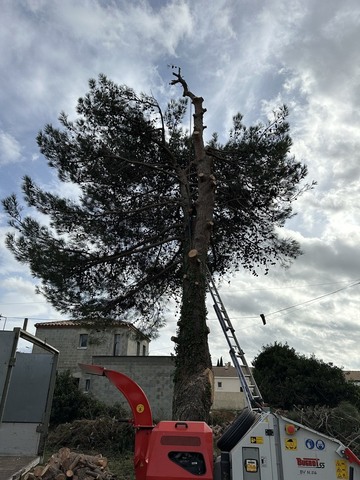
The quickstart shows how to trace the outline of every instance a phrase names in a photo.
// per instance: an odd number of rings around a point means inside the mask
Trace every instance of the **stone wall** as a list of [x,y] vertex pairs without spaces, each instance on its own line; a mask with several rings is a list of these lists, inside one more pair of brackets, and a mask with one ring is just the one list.
[[[92,357],[95,355],[114,355],[114,339],[116,334],[120,334],[120,342],[118,350],[119,355],[137,355],[137,351],[140,350],[140,355],[143,355],[143,347],[148,356],[149,343],[147,339],[138,340],[130,329],[121,327],[98,331],[94,330],[90,330],[83,327],[60,326],[59,328],[37,325],[36,336],[56,348],[60,351],[58,366],[58,371],[70,370],[71,373],[79,377],[79,363],[92,363]],[[80,334],[84,334],[88,335],[88,343],[86,348],[79,347],[79,342]],[[33,350],[34,353],[39,353],[40,350],[35,346]]]

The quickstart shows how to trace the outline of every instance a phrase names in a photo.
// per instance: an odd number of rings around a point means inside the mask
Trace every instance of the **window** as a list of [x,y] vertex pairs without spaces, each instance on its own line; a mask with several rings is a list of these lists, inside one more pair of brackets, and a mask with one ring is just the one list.
[[88,342],[88,334],[80,334],[79,341],[79,348],[87,348]]
[[119,334],[115,334],[114,337],[114,348],[113,355],[115,356],[119,356],[121,353],[121,349],[120,351],[121,345],[121,335]]
[[90,379],[86,379],[85,382],[85,392],[88,392],[90,389],[90,381],[91,383]]
[[217,384],[218,388],[222,388],[222,382],[218,381],[220,382],[217,382]]
[[146,356],[146,347],[147,346],[143,345],[143,356]]
[[140,356],[140,343],[141,342],[137,341],[137,356]]

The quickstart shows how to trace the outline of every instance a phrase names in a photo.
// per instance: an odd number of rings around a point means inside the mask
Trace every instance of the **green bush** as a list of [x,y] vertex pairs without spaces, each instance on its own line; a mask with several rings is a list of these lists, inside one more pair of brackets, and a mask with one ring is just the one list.
[[110,406],[104,404],[90,395],[79,390],[76,379],[71,375],[70,371],[65,371],[57,374],[53,400],[50,421],[51,427],[61,424],[72,422],[75,420],[88,419],[92,420],[102,416],[107,416],[117,418],[123,418],[128,416],[124,408],[117,404]]
[[360,388],[346,381],[343,371],[331,363],[326,363],[318,359],[314,355],[307,357],[298,353],[288,345],[275,342],[274,344],[265,346],[253,362],[255,379],[266,403],[273,407],[290,410],[295,406],[313,406],[322,405],[334,408],[342,401],[346,401],[360,408]]

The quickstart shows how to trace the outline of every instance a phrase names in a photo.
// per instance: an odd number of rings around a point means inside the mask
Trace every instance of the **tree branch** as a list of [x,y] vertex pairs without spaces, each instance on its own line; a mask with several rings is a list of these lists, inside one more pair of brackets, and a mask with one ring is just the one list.
[[160,272],[155,275],[143,277],[143,279],[139,282],[127,293],[125,295],[119,296],[114,299],[109,301],[104,311],[111,311],[115,305],[116,305],[139,292],[143,287],[157,279],[159,277],[164,275],[164,273],[170,270],[178,265],[181,261],[181,259],[176,261],[169,264]]
[[[158,165],[154,164],[150,164],[143,162],[135,160],[131,160],[121,156],[112,154],[106,154],[102,153],[101,155],[104,157],[113,159],[120,160],[129,164],[131,164],[143,166],[147,168],[155,170],[168,176],[170,176],[176,179],[178,179],[177,175],[173,173],[172,172],[159,167]],[[161,141],[158,145],[162,145]]]

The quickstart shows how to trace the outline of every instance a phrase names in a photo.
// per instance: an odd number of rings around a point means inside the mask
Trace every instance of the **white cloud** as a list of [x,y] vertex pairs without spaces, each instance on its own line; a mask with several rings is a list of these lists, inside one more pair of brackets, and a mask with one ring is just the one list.
[[0,130],[0,165],[5,165],[9,163],[19,162],[22,158],[22,154],[21,151],[22,151],[20,143],[10,134],[6,132]]
[[[299,199],[293,207],[300,213],[287,224],[288,232],[301,242],[305,254],[288,270],[275,269],[266,277],[255,278],[240,272],[229,285],[221,289],[245,352],[252,358],[264,344],[277,340],[286,341],[302,353],[314,353],[325,360],[351,368],[360,368],[357,352],[359,337],[359,287],[355,286],[315,302],[270,316],[267,326],[262,326],[259,313],[270,313],[324,294],[359,278],[358,246],[360,242],[359,194],[360,108],[359,76],[360,72],[360,6],[357,0],[342,2],[335,0],[273,0],[271,4],[256,0],[220,0],[209,5],[208,0],[126,1],[72,0],[24,0],[20,2],[5,0],[0,21],[0,63],[2,74],[0,81],[0,144],[1,192],[3,196],[17,189],[21,178],[26,172],[43,186],[62,195],[76,197],[77,189],[70,185],[60,185],[38,154],[35,144],[36,133],[46,122],[55,123],[61,109],[73,116],[77,98],[86,92],[88,79],[103,72],[113,80],[156,95],[161,101],[181,94],[180,88],[167,86],[172,76],[167,64],[180,65],[192,91],[205,98],[207,133],[217,130],[224,139],[233,114],[239,111],[245,114],[245,122],[250,123],[265,116],[274,106],[285,102],[290,108],[290,124],[294,143],[292,152],[309,166],[309,180],[318,180],[318,186]],[[18,264],[1,245],[3,279],[10,278],[14,298],[34,299],[29,292],[32,282],[25,267]],[[214,359],[228,352],[210,303],[209,307],[210,341]],[[152,343],[152,348],[164,345],[159,351],[167,353],[173,346],[169,339],[176,331],[176,320],[171,316],[162,338]],[[8,313],[16,317],[26,313],[19,301]],[[2,216],[2,233],[8,229]],[[55,316],[51,311],[43,309],[44,314]],[[2,299],[9,299],[8,289]],[[16,276],[26,279],[23,285]],[[35,316],[36,310],[26,310]]]

